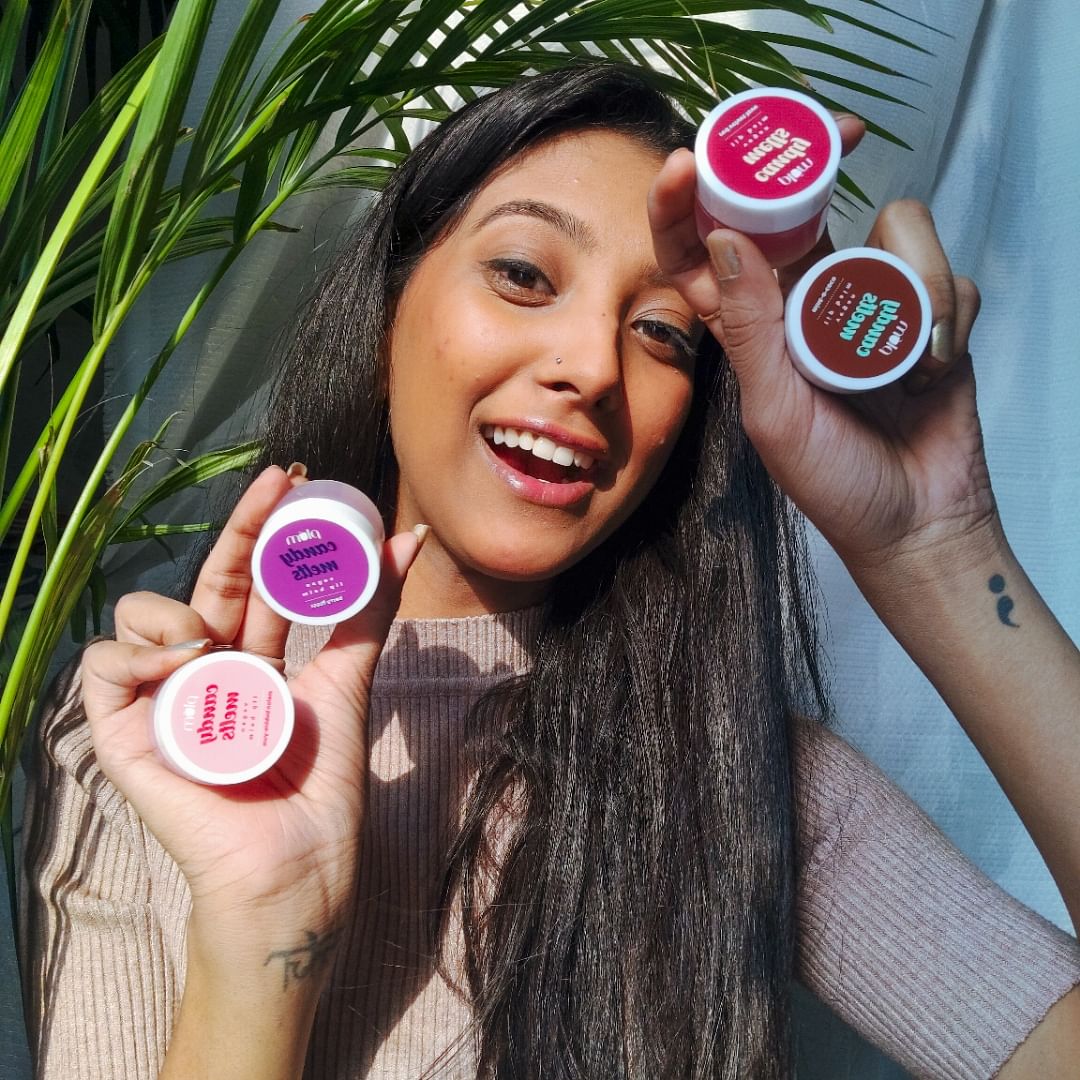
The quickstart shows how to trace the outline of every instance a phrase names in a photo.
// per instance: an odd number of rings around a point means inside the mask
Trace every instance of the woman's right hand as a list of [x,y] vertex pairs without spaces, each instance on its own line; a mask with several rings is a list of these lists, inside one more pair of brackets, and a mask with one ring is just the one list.
[[399,601],[401,585],[420,543],[412,532],[397,535],[386,543],[379,591],[367,609],[337,627],[328,645],[289,683],[296,705],[296,727],[290,746],[276,766],[262,777],[233,788],[197,785],[171,771],[157,758],[151,736],[152,693],[158,682],[214,644],[281,660],[289,624],[269,608],[252,588],[250,558],[260,527],[293,481],[279,468],[269,468],[258,477],[240,500],[201,571],[189,606],[151,593],[128,594],[116,607],[116,640],[97,642],[85,650],[82,667],[84,705],[100,767],[180,867],[192,889],[193,913],[204,925],[237,924],[265,913],[296,925],[333,927],[349,899],[354,879],[366,779],[368,697],[376,663]]

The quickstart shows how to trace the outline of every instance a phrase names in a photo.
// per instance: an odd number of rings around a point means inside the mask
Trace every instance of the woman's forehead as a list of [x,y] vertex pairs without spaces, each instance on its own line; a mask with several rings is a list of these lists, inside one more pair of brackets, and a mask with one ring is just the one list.
[[485,216],[493,205],[530,191],[539,199],[555,205],[561,201],[594,205],[599,212],[609,203],[636,199],[642,190],[646,191],[663,163],[663,155],[630,136],[606,130],[586,130],[561,134],[523,152],[502,166],[477,193],[467,217]]
[[516,157],[488,181],[472,201],[458,229],[468,236],[510,217],[544,222],[589,254],[615,242],[643,244],[652,254],[646,203],[647,193],[664,160],[661,155],[628,136],[604,131],[589,131],[564,134]]

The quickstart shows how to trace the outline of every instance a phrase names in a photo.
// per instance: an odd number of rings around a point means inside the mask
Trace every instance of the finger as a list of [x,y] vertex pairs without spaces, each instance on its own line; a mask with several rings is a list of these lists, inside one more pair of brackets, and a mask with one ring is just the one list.
[[699,236],[694,214],[694,188],[695,168],[692,154],[685,150],[676,150],[667,160],[657,176],[650,191],[648,206],[654,250],[660,270],[714,334],[718,332],[719,324],[715,317],[722,298],[718,281],[728,271],[716,269],[710,259],[710,255]]
[[707,245],[716,270],[715,281],[720,303],[707,324],[723,345],[728,359],[740,383],[740,399],[744,426],[761,451],[760,438],[770,439],[787,425],[812,395],[812,387],[795,371],[787,352],[784,325],[784,302],[773,272],[757,247],[742,234],[729,230],[717,230],[707,237]]
[[847,156],[856,149],[866,134],[866,124],[861,118],[854,114],[848,113],[833,114],[840,132],[842,156]]
[[189,606],[171,598],[145,591],[123,595],[116,604],[114,614],[116,641],[145,645],[166,645],[203,638],[209,636],[205,621]]
[[698,232],[694,214],[696,171],[693,152],[681,147],[668,156],[650,188],[647,204],[654,250],[660,270],[681,288],[675,280],[707,268],[707,256]]
[[[267,604],[257,589],[251,589],[243,619],[235,640],[236,644],[245,651],[258,655],[281,668],[290,626],[289,622]],[[300,462],[294,462],[286,469],[285,474],[293,489],[308,482],[307,466]]]
[[127,707],[136,699],[140,687],[162,681],[188,661],[204,653],[211,643],[209,637],[162,647],[111,641],[96,642],[84,650],[81,662],[82,692],[86,716],[92,727],[106,720]]
[[308,471],[305,464],[295,460],[286,470],[286,475],[293,487],[295,487],[307,481],[308,475]]
[[335,680],[341,690],[359,695],[354,705],[362,713],[379,654],[399,605],[403,584],[427,534],[427,526],[417,526],[417,530],[398,534],[384,542],[379,585],[371,602],[357,615],[339,624],[320,655],[320,662],[341,677]]
[[981,308],[981,296],[973,281],[965,277],[957,277],[955,281],[956,299],[956,310],[953,349],[953,359],[949,365],[933,364],[926,360],[912,371],[903,381],[904,389],[910,394],[921,394],[939,383],[950,373],[962,373],[971,368],[970,335]]
[[814,248],[803,257],[788,265],[776,270],[777,277],[782,293],[786,296],[799,280],[818,262],[835,251],[835,247],[831,239],[830,231],[827,226]]
[[290,490],[291,482],[282,469],[272,466],[258,476],[237,504],[199,574],[190,605],[204,620],[209,634],[218,643],[230,643],[236,640],[245,615],[252,590],[250,559],[260,530],[279,500]]
[[978,286],[969,278],[960,276],[955,279],[956,305],[956,334],[954,345],[956,356],[962,356],[970,351],[970,338],[973,328],[981,310],[982,301]]
[[957,306],[955,281],[951,266],[938,237],[929,208],[915,200],[901,200],[890,204],[880,214],[868,239],[868,245],[891,251],[910,265],[924,282],[930,296],[933,326],[929,346],[910,376],[915,384],[940,378],[949,370],[957,356],[956,347]]
[[384,640],[398,608],[405,578],[419,551],[426,533],[407,531],[393,536],[383,544],[379,584],[371,601],[362,612],[338,625],[331,640],[336,647],[345,648]]

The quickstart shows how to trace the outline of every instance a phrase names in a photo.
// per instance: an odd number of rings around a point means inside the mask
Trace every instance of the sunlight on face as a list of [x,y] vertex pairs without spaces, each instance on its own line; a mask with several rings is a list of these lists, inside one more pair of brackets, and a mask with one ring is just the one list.
[[[434,530],[406,591],[409,612],[431,614],[506,609],[535,601],[549,581],[611,534],[643,500],[665,464],[690,405],[693,364],[693,316],[683,299],[656,271],[645,199],[662,160],[630,138],[606,132],[564,135],[525,155],[483,187],[455,230],[423,258],[400,298],[391,340],[391,430],[400,473],[395,527],[427,522]],[[451,593],[480,600],[450,602]]]

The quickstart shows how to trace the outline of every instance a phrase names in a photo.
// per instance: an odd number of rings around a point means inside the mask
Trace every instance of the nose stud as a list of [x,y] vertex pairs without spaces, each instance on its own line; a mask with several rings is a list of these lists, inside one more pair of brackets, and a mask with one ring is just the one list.
[[557,365],[562,363],[562,359],[559,355],[555,357],[555,362]]

